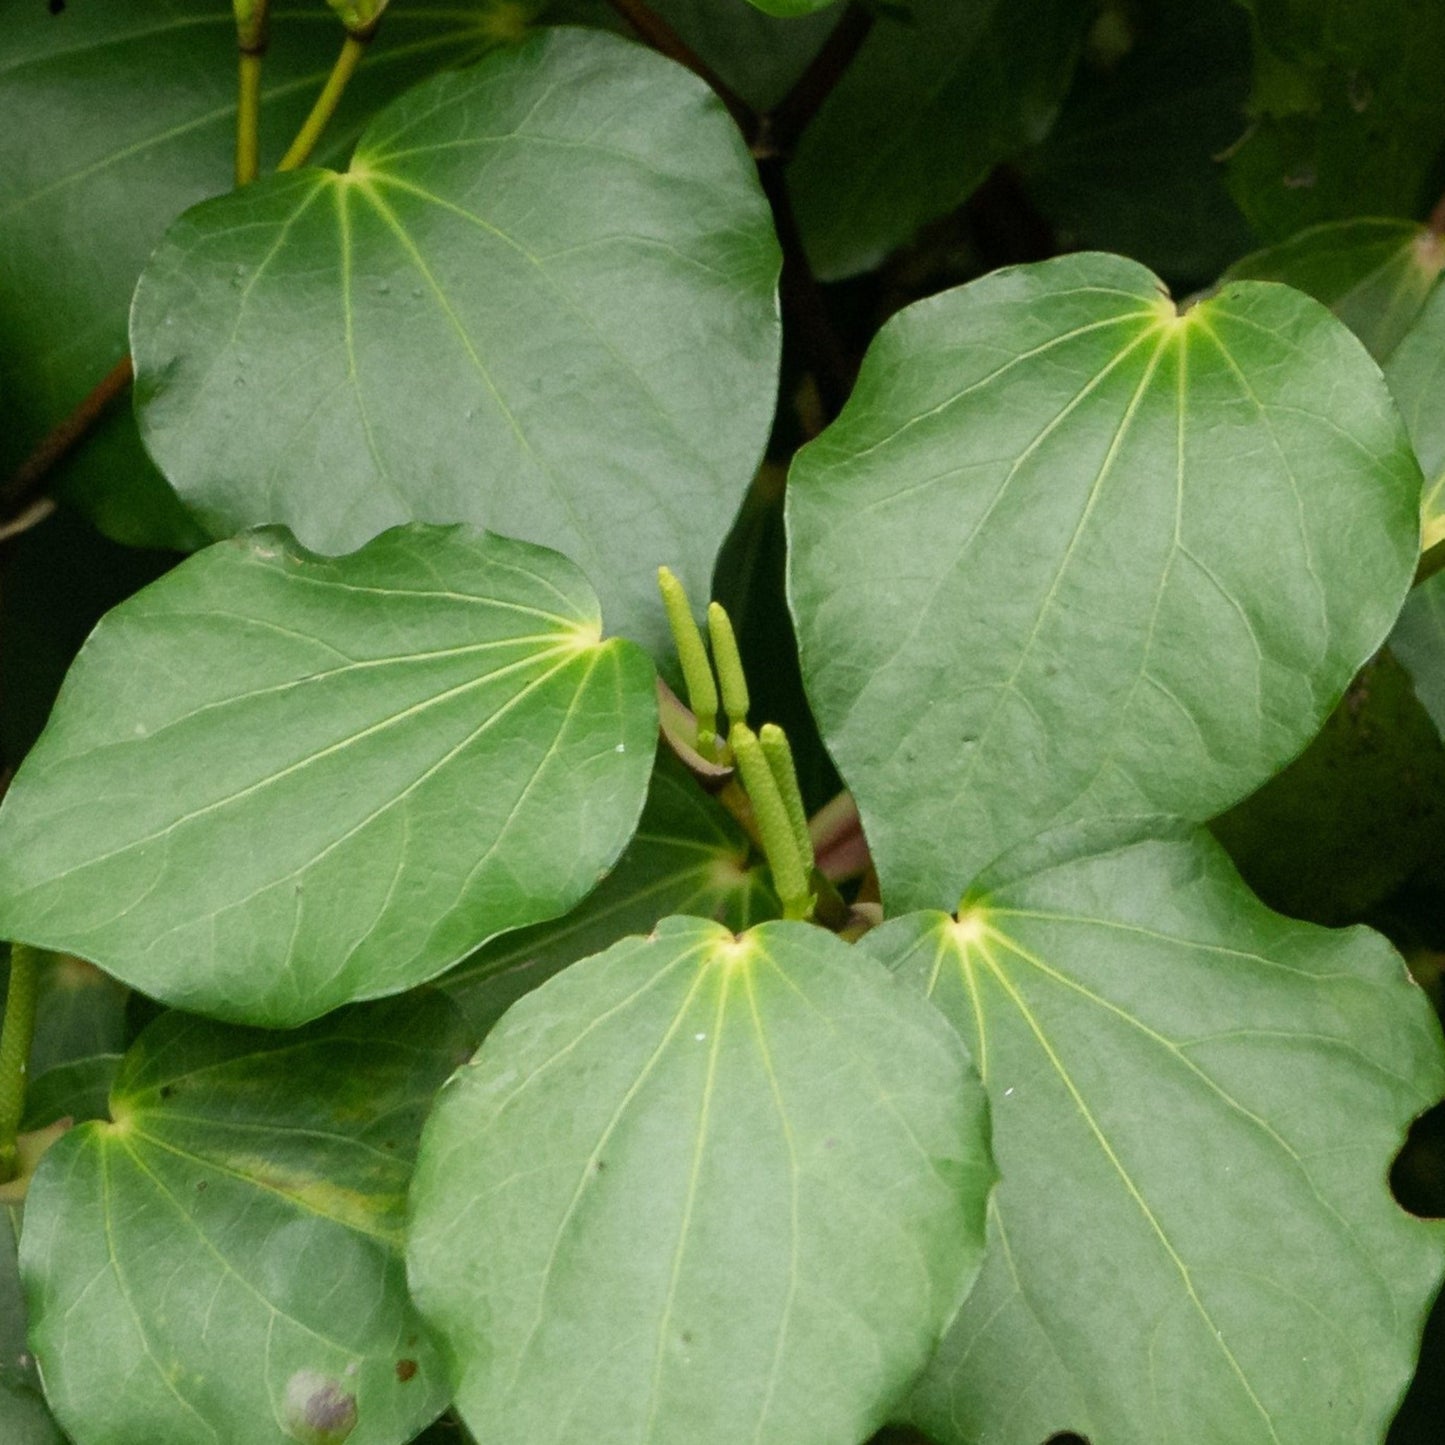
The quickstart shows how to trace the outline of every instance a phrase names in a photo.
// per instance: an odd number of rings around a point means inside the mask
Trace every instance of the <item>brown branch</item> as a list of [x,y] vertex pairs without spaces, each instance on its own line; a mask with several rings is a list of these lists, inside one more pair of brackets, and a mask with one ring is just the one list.
[[759,177],[772,209],[775,227],[783,254],[780,297],[785,317],[795,322],[795,333],[804,366],[812,373],[827,420],[837,416],[855,380],[855,368],[833,325],[824,294],[810,267],[792,207],[782,157],[772,156],[758,161]]
[[751,143],[758,128],[758,117],[754,111],[678,33],[670,24],[650,8],[645,0],[608,0],[612,7],[650,47],[694,72],[712,88]]
[[857,0],[852,0],[843,16],[797,82],[764,120],[767,140],[776,153],[790,156],[799,139],[848,69],[871,32],[875,15]]
[[90,432],[113,404],[131,384],[134,374],[132,360],[127,354],[77,406],[74,410],[50,431],[0,488],[0,505],[8,515],[21,508],[38,490],[48,475]]

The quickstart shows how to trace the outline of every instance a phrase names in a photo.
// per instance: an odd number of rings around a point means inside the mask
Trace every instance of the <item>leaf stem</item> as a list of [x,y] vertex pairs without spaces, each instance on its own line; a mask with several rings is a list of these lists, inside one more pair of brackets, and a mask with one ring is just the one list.
[[[113,402],[129,387],[134,378],[133,359],[127,354],[72,411],[53,428],[0,487],[0,518],[8,519],[24,508],[52,470],[90,433]],[[339,56],[318,99],[278,167],[278,172],[297,168],[307,160],[332,116],[375,31],[348,33]],[[252,57],[256,65],[248,67],[246,50],[243,45],[238,110],[236,163],[238,184],[256,156],[249,154],[255,141],[245,138],[254,122],[243,119],[242,112],[248,104],[247,86],[256,84],[256,121],[259,117],[259,52]]]
[[238,187],[252,183],[259,173],[259,128],[262,60],[267,49],[269,34],[269,0],[233,0],[237,29],[238,59],[238,95],[236,119],[235,179]]
[[842,17],[803,74],[764,120],[767,137],[776,153],[789,157],[803,133],[849,68],[871,32],[876,18],[873,12],[858,0],[852,0]]
[[297,169],[308,161],[325,128],[334,115],[344,92],[365,53],[375,30],[362,33],[348,33],[332,70],[312,109],[277,167],[278,173]]
[[785,345],[790,336],[797,339],[800,361],[814,378],[827,421],[838,415],[851,389],[857,371],[832,322],[826,298],[809,264],[792,205],[782,156],[770,156],[758,161],[759,178],[772,209],[774,222],[783,257],[780,296],[785,322]]
[[31,498],[49,473],[93,428],[116,399],[129,387],[134,375],[131,359],[127,354],[71,412],[47,434],[0,489],[0,502],[7,516],[21,509]]
[[237,187],[246,185],[255,180],[259,172],[259,127],[262,61],[262,52],[240,49],[238,57],[238,90],[236,136],[235,177]]
[[17,1138],[24,1111],[27,1069],[35,1025],[40,957],[39,951],[22,944],[11,944],[9,978],[3,1023],[0,1027],[0,1183],[6,1183],[15,1178],[19,1170]]
[[643,0],[608,0],[612,7],[645,43],[660,53],[691,70],[712,88],[751,144],[758,130],[758,117],[754,111],[678,33],[675,29]]

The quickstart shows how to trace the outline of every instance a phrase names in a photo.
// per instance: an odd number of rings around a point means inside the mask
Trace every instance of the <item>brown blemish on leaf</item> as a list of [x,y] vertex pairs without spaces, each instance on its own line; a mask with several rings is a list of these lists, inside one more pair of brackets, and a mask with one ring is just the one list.
[[358,1421],[357,1398],[334,1378],[313,1370],[301,1370],[292,1375],[287,1384],[284,1402],[284,1417],[288,1433],[303,1445],[339,1445],[351,1435]]
[[388,1243],[396,1243],[401,1239],[405,1205],[405,1191],[378,1188],[374,1194],[284,1166],[278,1161],[263,1156],[233,1155],[227,1161],[229,1169],[247,1176],[259,1186],[289,1198],[305,1209]]
[[397,1361],[395,1371],[398,1381],[405,1383],[413,1379],[418,1371],[418,1364],[414,1359],[404,1358]]

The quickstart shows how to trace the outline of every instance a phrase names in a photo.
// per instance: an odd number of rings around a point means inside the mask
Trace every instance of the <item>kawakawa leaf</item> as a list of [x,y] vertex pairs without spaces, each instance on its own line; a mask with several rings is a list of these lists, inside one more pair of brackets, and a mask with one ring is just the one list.
[[1250,279],[1283,282],[1307,293],[1331,308],[1359,337],[1377,360],[1385,361],[1411,327],[1445,266],[1445,240],[1420,223],[1403,220],[1366,218],[1316,225],[1277,245],[1253,253],[1228,268],[1224,280]]
[[[842,16],[843,6],[836,0],[827,7],[801,17],[779,17],[760,10],[747,0],[648,0],[651,7],[739,98],[760,112],[773,109],[800,78]],[[634,37],[637,33],[610,0],[547,0],[540,17],[554,24],[583,24]]]
[[45,732],[19,771],[0,812],[0,935],[78,954],[161,1000],[238,1021],[293,1026],[348,1001],[398,992],[442,972],[496,934],[562,914],[589,891],[629,839],[642,805],[655,746],[655,678],[641,649],[619,639],[601,641],[596,601],[575,568],[555,553],[467,528],[395,528],[352,556],[327,560],[302,551],[281,531],[258,532],[208,548],[109,614],[80,653]]
[[407,1265],[415,1299],[449,1351],[461,1417],[480,1441],[605,1445],[661,1439],[699,1445],[812,1445],[865,1439],[883,1423],[925,1363],[975,1274],[992,1171],[981,1092],[957,1038],[865,954],[806,924],[767,923],[739,937],[714,922],[676,918],[568,969],[516,1004],[442,1094],[424,1136],[413,1189]]
[[1445,572],[1434,576],[1410,593],[1391,639],[1391,649],[1411,673],[1416,692],[1441,734],[1445,737]]
[[1318,735],[1298,758],[1248,798],[1210,823],[1210,830],[1224,846],[1247,883],[1266,904],[1290,916],[1332,926],[1361,920],[1438,852],[1445,829],[1445,746],[1406,669],[1386,648],[1363,667]]
[[974,1052],[990,1098],[1001,1181],[992,1201],[985,1270],[914,1395],[908,1414],[940,1445],[1031,1445],[1066,1430],[1100,1445],[1352,1445],[1381,1440],[1412,1371],[1422,1323],[1445,1266],[1445,1224],[1411,1218],[1392,1199],[1386,1176],[1411,1120],[1445,1092],[1445,1053],[1434,1014],[1387,941],[1365,929],[1333,931],[1275,916],[1256,902],[1207,835],[1181,830],[1150,839],[1095,835],[1035,849],[984,880],[958,917],[921,913],[886,923],[862,944],[940,1006]]
[[[1426,479],[1422,508],[1422,545],[1427,548],[1445,539],[1445,287],[1437,287],[1386,364],[1386,379],[1402,413]],[[1435,237],[1435,243],[1445,255],[1445,238]]]
[[64,1438],[47,1407],[26,1337],[27,1317],[18,1275],[17,1240],[22,1209],[16,1205],[0,1206],[0,1437],[9,1445],[65,1445]]
[[857,800],[890,908],[951,907],[985,864],[1049,826],[1096,813],[1162,813],[1204,820],[1250,793],[1301,750],[1394,622],[1418,559],[1420,471],[1380,374],[1356,338],[1318,303],[1286,287],[1238,282],[1179,315],[1149,271],[1122,258],[1084,254],[1004,271],[906,308],[879,332],[843,415],[795,459],[789,487],[790,593],[807,689],[827,744]]
[[1113,251],[1131,256],[1164,275],[1197,285],[1210,279],[1251,245],[1251,233],[1226,187],[1221,155],[1238,140],[1250,72],[1249,19],[1235,0],[1112,0],[1099,8],[1069,93],[1042,143],[1018,162],[1026,183],[1064,248]]
[[1240,0],[1253,16],[1255,79],[1247,126],[1229,155],[1230,186],[1255,231],[1266,241],[1282,240],[1313,223],[1365,215],[1415,216],[1432,206],[1439,193],[1438,157],[1445,138],[1445,92],[1432,82],[1445,63],[1445,7],[1423,0]]
[[169,1013],[157,1020],[129,1052],[111,1094],[111,1120],[80,1125],[51,1147],[31,1184],[20,1261],[32,1322],[31,1337],[52,1406],[65,1428],[82,1444],[271,1445],[286,1439],[321,1445],[399,1445],[412,1439],[447,1403],[445,1370],[407,1295],[402,1253],[405,1195],[421,1125],[436,1090],[469,1049],[469,1031],[455,1007],[435,993],[345,1010],[298,1033],[267,1033]]
[[[0,116],[0,295],[0,392],[7,408],[0,432],[0,476],[8,476],[41,437],[85,397],[127,350],[127,312],[138,275],[167,227],[184,209],[234,184],[236,21],[223,0],[0,0]],[[469,0],[465,7],[398,6],[387,16],[317,153],[327,163],[348,153],[363,118],[410,85],[446,66],[470,60],[516,31],[515,9],[510,0]],[[121,403],[55,473],[52,481],[109,536],[133,545],[191,548],[205,542],[145,454],[127,405]],[[277,161],[311,107],[336,57],[339,38],[334,18],[318,4],[270,6],[271,43],[262,72],[261,143],[265,167]]]
[[774,408],[779,344],[777,243],[752,157],[722,105],[698,77],[642,47],[598,32],[556,28],[416,87],[371,120],[344,172],[314,167],[269,178],[188,211],[171,229],[144,272],[131,314],[137,405],[146,444],[182,498],[216,536],[254,524],[285,523],[308,547],[345,552],[397,521],[473,522],[558,549],[582,566],[603,599],[611,625],[661,651],[668,643],[652,580],[664,561],[704,595],[716,552],[762,454]]
[[665,749],[659,752],[648,796],[636,833],[610,873],[576,908],[561,918],[507,935],[488,944],[438,982],[460,1004],[481,1034],[518,998],[578,959],[600,952],[630,934],[647,933],[668,915],[689,915],[711,919],[738,931],[782,913],[763,862],[754,857],[745,833]]
[[882,12],[860,51],[803,135],[788,173],[800,229],[814,270],[826,280],[870,270],[925,223],[959,206],[999,161],[1043,139],[1063,97],[1093,7],[1082,0],[1037,0],[1025,6],[1006,0],[907,0],[906,5],[878,6]]

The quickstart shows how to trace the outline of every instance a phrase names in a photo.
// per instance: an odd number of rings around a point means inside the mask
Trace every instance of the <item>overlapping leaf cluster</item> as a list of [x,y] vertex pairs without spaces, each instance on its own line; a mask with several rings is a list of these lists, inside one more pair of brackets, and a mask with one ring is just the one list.
[[[941,3],[832,9],[813,0],[659,5],[699,75],[620,35],[603,5],[333,6],[368,57],[311,163],[218,195],[234,103],[208,90],[235,44],[225,11],[133,0],[60,24],[8,0],[0,204],[14,231],[0,263],[0,368],[15,463],[129,349],[136,387],[54,480],[113,539],[194,552],[109,612],[82,646],[0,809],[0,937],[48,953],[26,1124],[46,1146],[0,1255],[0,1427],[22,1440],[402,1444],[451,1408],[478,1440],[856,1445],[892,1424],[942,1442],[1304,1442],[1381,1440],[1408,1381],[1445,1257],[1445,1232],[1396,1205],[1386,1175],[1411,1122],[1445,1093],[1439,1024],[1384,936],[1282,917],[1259,902],[1204,825],[1301,917],[1353,921],[1412,875],[1436,838],[1431,817],[1388,830],[1349,898],[1324,907],[1269,850],[1331,769],[1354,773],[1363,710],[1396,808],[1445,792],[1445,591],[1415,575],[1445,533],[1445,223],[1414,221],[1435,111],[1341,67],[1365,42],[1322,2],[1189,14],[1212,53],[1182,105],[1166,178],[1109,171],[1087,185],[1070,160],[1156,103],[1178,5]],[[657,748],[659,678],[678,680],[654,574],[665,563],[698,595],[734,588],[802,682],[793,699],[857,806],[846,926],[781,920],[761,829],[727,758]],[[1181,305],[1142,260],[1082,249],[935,289],[876,328],[855,377],[817,357],[817,283],[940,264],[919,232],[1002,175],[1077,234],[1217,286]],[[275,160],[325,74],[337,18],[319,6],[271,14],[260,145]],[[1411,132],[1363,218],[1341,197],[1339,131],[1341,84]],[[1248,254],[1207,130],[1244,103],[1252,65],[1256,127],[1229,162],[1228,183],[1267,247]],[[1176,184],[1218,230],[1123,226],[1097,199],[1113,184],[1168,212]],[[1308,207],[1269,193],[1319,151]],[[1330,791],[1312,826],[1333,843],[1350,819]],[[784,514],[768,500],[765,455],[788,462]],[[1399,26],[1365,47],[1383,68]]]

